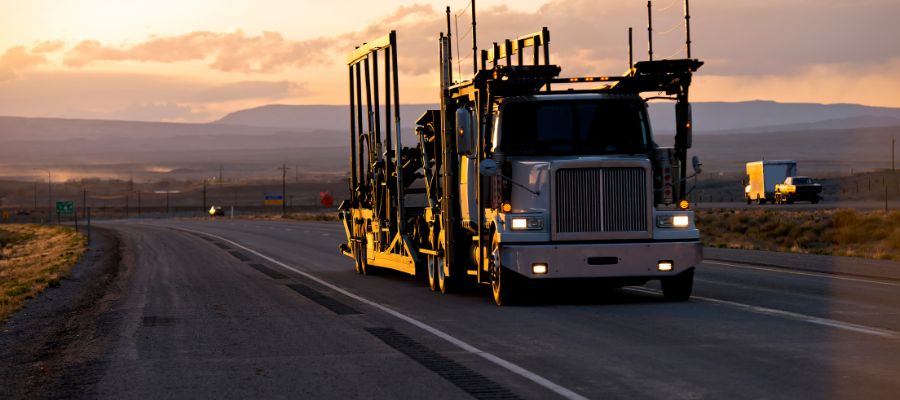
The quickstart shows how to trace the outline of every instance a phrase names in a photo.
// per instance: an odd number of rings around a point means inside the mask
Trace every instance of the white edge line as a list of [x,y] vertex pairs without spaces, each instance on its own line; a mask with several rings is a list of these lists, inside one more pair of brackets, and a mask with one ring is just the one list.
[[[820,325],[861,333],[887,338],[893,339],[898,337],[898,332],[876,328],[845,322],[796,313],[787,311],[774,309],[712,298],[699,296],[692,296],[691,299],[732,307],[751,312],[768,315]],[[659,291],[646,288],[630,287],[625,289],[645,293],[658,294]]]
[[841,276],[826,273],[807,271],[799,271],[787,270],[776,268],[763,267],[754,265],[741,265],[718,261],[708,260],[704,260],[703,264],[709,264],[726,266],[743,269],[761,270],[764,271],[789,274],[797,275],[818,277],[832,279],[866,283],[883,285],[900,287],[900,284],[866,279]]
[[222,240],[282,267],[301,275],[346,296],[379,309],[393,316],[441,338],[465,351],[479,356],[491,362],[558,394],[563,397],[569,399],[587,400],[587,398],[547,379],[518,365],[490,353],[484,351],[423,322],[390,308],[348,291],[306,272],[293,267],[240,244],[233,241],[217,235],[180,227],[176,229],[194,233],[201,234]]

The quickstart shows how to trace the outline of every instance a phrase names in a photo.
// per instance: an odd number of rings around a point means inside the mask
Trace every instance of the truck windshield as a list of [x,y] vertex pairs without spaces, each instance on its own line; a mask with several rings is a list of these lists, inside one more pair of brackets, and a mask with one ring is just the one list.
[[650,140],[645,108],[640,101],[604,100],[562,100],[552,101],[513,102],[505,105],[501,114],[502,135],[499,148],[509,155],[542,155],[546,154],[563,155],[639,154],[648,152]]
[[812,182],[810,178],[802,177],[794,177],[792,183],[795,184],[811,184]]

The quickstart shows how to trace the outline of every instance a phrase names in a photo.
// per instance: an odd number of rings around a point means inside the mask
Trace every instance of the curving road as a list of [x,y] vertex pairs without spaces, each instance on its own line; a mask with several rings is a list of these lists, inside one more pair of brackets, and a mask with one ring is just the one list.
[[107,314],[110,330],[103,366],[87,372],[90,398],[627,398],[631,399],[894,398],[900,387],[900,283],[797,272],[709,261],[698,266],[694,299],[686,303],[663,303],[655,285],[606,291],[549,287],[531,306],[496,308],[485,288],[449,295],[431,293],[422,280],[386,271],[369,277],[355,274],[352,261],[336,251],[344,233],[337,223],[298,222],[161,220],[108,222],[103,225],[121,234],[127,252],[124,294]]

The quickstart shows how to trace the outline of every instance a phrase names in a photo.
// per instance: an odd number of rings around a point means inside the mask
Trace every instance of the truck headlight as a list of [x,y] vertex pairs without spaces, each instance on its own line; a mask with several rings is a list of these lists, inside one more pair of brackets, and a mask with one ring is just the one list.
[[685,228],[689,227],[691,223],[689,215],[662,215],[657,217],[657,226],[661,228]]
[[511,226],[513,230],[543,230],[543,217],[513,217],[511,220]]

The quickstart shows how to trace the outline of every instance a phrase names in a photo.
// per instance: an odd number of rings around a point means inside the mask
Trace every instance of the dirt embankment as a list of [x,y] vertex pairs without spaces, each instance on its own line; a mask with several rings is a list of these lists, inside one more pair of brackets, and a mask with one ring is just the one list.
[[87,388],[91,387],[104,368],[101,362],[111,321],[106,321],[105,312],[120,295],[122,287],[117,284],[127,271],[122,269],[120,245],[118,238],[109,232],[95,228],[94,241],[68,275],[36,297],[27,301],[22,309],[8,317],[0,326],[0,384],[1,397],[10,399],[76,397],[84,396]]

